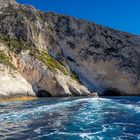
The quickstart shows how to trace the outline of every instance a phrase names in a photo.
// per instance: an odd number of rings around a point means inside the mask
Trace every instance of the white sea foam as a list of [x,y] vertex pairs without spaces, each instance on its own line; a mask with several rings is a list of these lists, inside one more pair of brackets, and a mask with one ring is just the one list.
[[70,101],[66,101],[50,105],[46,105],[33,108],[29,109],[24,109],[20,111],[15,111],[7,113],[3,113],[0,118],[0,122],[1,121],[5,119],[11,119],[15,120],[14,119],[16,120],[29,115],[32,116],[30,115],[35,115],[36,113],[36,115],[40,113],[41,112],[48,111],[52,112],[53,111],[58,110],[58,108],[62,108],[61,109],[68,106],[73,106],[78,103],[81,102],[86,101],[90,102],[88,101],[94,101],[97,99],[88,98],[90,99],[84,98],[86,99],[78,99]]
[[132,109],[138,113],[140,113],[140,106],[136,105],[126,105],[127,108]]
[[[23,133],[21,132],[25,130],[29,127],[28,124],[33,123],[36,125],[36,121],[33,121],[38,119],[39,125],[37,121],[37,128],[33,128],[32,131],[35,135],[29,140],[34,140],[41,139],[45,137],[49,138],[54,136],[74,137],[79,138],[85,140],[94,140],[92,139],[102,140],[106,134],[111,134],[113,138],[119,139],[119,134],[115,133],[114,134],[111,132],[122,132],[120,131],[126,132],[127,128],[135,129],[135,125],[140,128],[140,125],[136,123],[135,119],[133,123],[126,122],[122,123],[116,122],[118,116],[122,113],[124,118],[126,114],[130,112],[128,111],[132,112],[132,115],[139,113],[140,107],[136,104],[131,104],[131,102],[128,104],[123,104],[118,98],[117,100],[98,98],[100,99],[88,98],[80,98],[78,99],[70,100],[58,102],[54,104],[48,105],[40,104],[38,104],[42,106],[37,106],[33,104],[28,109],[28,105],[24,108],[20,110],[17,108],[19,103],[12,106],[7,105],[5,110],[6,112],[2,112],[0,116],[1,130],[7,130],[12,128],[16,126],[16,127],[13,131],[9,130],[11,135]],[[130,133],[124,133],[124,135],[129,136],[133,138],[136,136]],[[76,131],[71,132],[71,128],[76,128]],[[46,118],[46,125],[42,124]],[[43,118],[43,122],[39,117],[41,116]],[[12,123],[10,127],[8,122]],[[27,126],[24,127],[24,121]],[[56,117],[58,118],[55,121],[54,118]],[[51,129],[51,132],[46,132]],[[9,107],[9,113],[7,111]],[[48,118],[45,116],[49,116]],[[9,132],[5,132],[6,134]],[[69,126],[67,125],[72,124]],[[57,115],[58,112],[58,117]],[[115,122],[114,120],[115,117]]]
[[35,133],[40,134],[41,133],[41,129],[39,128],[38,128],[34,130]]

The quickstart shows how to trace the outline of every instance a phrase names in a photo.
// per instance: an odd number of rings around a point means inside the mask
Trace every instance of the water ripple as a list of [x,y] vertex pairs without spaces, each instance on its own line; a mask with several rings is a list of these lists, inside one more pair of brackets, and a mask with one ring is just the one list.
[[31,101],[23,101],[4,103],[0,103],[1,110],[0,111],[0,139],[5,140],[10,139],[25,140],[23,139],[36,140],[48,139],[53,140],[59,140],[63,139],[70,140],[106,140],[110,139],[115,140],[132,139],[140,139],[140,108],[139,104],[140,102],[139,98],[133,97],[126,98],[122,97],[115,98],[117,99],[112,98],[108,99],[101,98],[97,99],[91,98],[57,98],[43,99]]

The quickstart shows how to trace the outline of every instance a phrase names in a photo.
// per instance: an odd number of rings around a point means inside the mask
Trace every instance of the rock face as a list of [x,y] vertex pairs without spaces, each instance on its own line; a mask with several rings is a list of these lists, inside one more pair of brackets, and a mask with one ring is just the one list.
[[[30,96],[47,97],[54,96],[58,97],[67,96],[93,96],[97,94],[90,92],[87,88],[78,81],[74,74],[72,74],[70,70],[66,68],[59,62],[49,55],[46,46],[49,40],[51,35],[47,35],[43,30],[44,30],[41,26],[42,23],[45,24],[44,20],[42,20],[41,14],[43,14],[31,7],[17,4],[11,1],[3,1],[3,7],[0,12],[0,16],[1,20],[0,27],[1,34],[0,35],[0,68],[0,97],[19,96]],[[32,21],[32,23],[29,22]]]
[[16,3],[16,1],[14,0],[0,0],[0,9],[8,7],[10,5],[15,5]]
[[[115,30],[92,23],[87,22],[82,20],[77,20],[73,18],[60,15],[56,15],[52,13],[48,13],[47,20],[52,27],[55,38],[57,38],[58,42],[58,46],[61,50],[62,54],[70,68],[73,71],[77,74],[81,82],[85,85],[91,90],[95,91],[95,88],[100,94],[115,95],[140,95],[140,79],[139,81],[140,75],[139,71],[140,69],[140,36],[137,36]],[[50,52],[54,53],[56,49],[54,46],[54,48],[50,48]],[[58,52],[54,55],[59,59]]]
[[[88,96],[91,95],[93,96],[97,94],[91,92],[97,91],[99,94],[114,95],[140,95],[140,82],[139,78],[140,64],[140,37],[115,30],[82,20],[78,20],[72,17],[70,17],[53,13],[44,13],[39,11],[32,7],[18,4],[14,1],[4,1],[6,6],[1,6],[0,15],[0,28],[1,56],[6,55],[6,61],[1,61],[2,65],[5,65],[19,75],[25,80],[24,85],[31,85],[29,86],[23,86],[25,92],[23,92],[26,96],[28,94],[40,96],[79,96],[84,95]],[[0,84],[0,89],[3,89],[3,85]],[[6,72],[2,72],[2,74]]]
[[[95,93],[91,94],[87,88],[78,82],[72,74],[62,65],[50,56],[49,56],[47,52],[43,52],[43,53],[40,52],[36,53],[30,50],[31,49],[22,51],[22,49],[20,53],[15,53],[14,50],[10,50],[11,48],[5,43],[6,44],[1,44],[0,51],[0,59],[1,57],[0,66],[0,97],[5,98],[3,97],[20,96],[29,96],[48,97],[52,97],[75,96],[92,96],[97,95]],[[11,47],[15,47],[17,46],[13,46]],[[14,42],[16,41],[15,39]],[[19,44],[18,42],[17,45]]]
[[34,92],[31,85],[21,76],[18,72],[16,73],[10,69],[3,65],[0,65],[0,83],[1,81],[0,86],[0,97],[2,98],[16,96],[34,96]]

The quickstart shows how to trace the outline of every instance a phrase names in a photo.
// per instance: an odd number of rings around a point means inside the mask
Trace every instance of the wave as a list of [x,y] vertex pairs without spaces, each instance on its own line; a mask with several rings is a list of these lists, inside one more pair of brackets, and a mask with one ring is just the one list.
[[75,99],[71,101],[65,101],[49,105],[45,105],[33,108],[30,108],[24,109],[21,111],[17,110],[19,111],[14,111],[6,113],[4,113],[1,115],[0,116],[0,121],[2,121],[6,119],[9,120],[9,119],[14,121],[15,120],[22,118],[23,119],[29,116],[29,115],[32,116],[32,115],[35,116],[39,115],[42,112],[52,112],[54,111],[59,109],[57,108],[61,108],[62,110],[62,108],[70,106],[71,108],[71,106],[75,106],[75,104],[85,101],[92,102],[98,100],[95,98],[96,99],[92,98],[84,98],[86,99],[82,98],[84,99]]
[[[101,98],[98,100],[102,102],[110,105],[107,105],[113,108],[120,108],[130,110],[132,110],[138,113],[140,113],[140,104],[139,106],[140,101],[136,102],[135,104],[130,101],[128,101],[126,100],[124,104],[122,102],[121,104],[121,99],[111,99]],[[111,105],[112,103],[112,107]]]

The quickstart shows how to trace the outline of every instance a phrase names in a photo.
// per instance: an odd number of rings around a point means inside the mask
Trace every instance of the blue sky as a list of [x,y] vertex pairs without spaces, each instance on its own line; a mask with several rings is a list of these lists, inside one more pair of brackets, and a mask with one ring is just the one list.
[[44,11],[53,11],[57,13],[74,16],[75,17],[84,19],[95,22],[96,23],[107,26],[124,31],[140,35],[140,0],[16,0],[21,3],[28,4],[35,6],[36,8],[41,10]]

